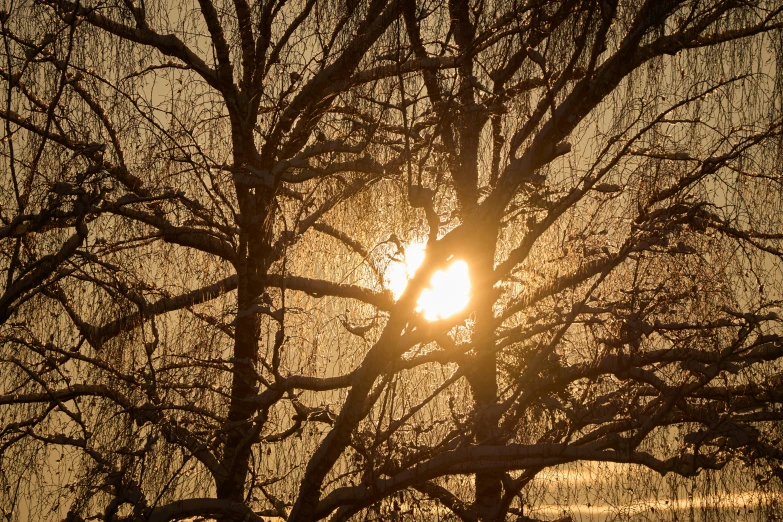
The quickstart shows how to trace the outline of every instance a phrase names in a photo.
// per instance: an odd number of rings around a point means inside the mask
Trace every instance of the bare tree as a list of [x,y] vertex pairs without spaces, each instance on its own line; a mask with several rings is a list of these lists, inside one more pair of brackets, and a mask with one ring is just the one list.
[[[600,498],[634,486],[642,496],[667,483],[674,489],[719,476],[723,495],[747,483],[772,496],[764,516],[777,514],[781,451],[783,252],[783,9],[778,1],[455,0],[430,2],[407,0],[200,0],[196,3],[76,0],[7,1],[1,10],[2,178],[0,185],[0,374],[0,503],[8,520],[262,520],[431,519],[440,516],[467,521],[530,520],[570,515],[543,511],[540,477],[575,465],[626,466],[587,486]],[[717,486],[699,483],[706,496]]]

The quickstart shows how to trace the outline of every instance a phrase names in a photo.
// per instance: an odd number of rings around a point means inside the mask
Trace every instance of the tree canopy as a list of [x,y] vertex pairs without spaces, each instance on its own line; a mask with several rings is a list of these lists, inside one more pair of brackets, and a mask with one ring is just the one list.
[[[0,502],[7,520],[128,521],[217,520],[550,520],[576,514],[569,505],[610,498],[660,499],[688,484],[706,495],[702,516],[744,487],[768,499],[758,516],[780,516],[783,329],[783,8],[777,0],[202,0],[181,3],[150,0],[8,0],[0,10],[0,269]],[[590,469],[609,474],[547,492],[541,477]],[[676,517],[675,507],[654,503],[651,517]]]

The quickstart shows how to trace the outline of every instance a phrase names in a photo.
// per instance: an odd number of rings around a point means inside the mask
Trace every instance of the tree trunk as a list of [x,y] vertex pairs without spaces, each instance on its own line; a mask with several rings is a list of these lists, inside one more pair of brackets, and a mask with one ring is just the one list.
[[[478,359],[466,377],[470,386],[474,401],[475,425],[475,443],[492,443],[498,427],[498,420],[494,412],[498,395],[496,355],[487,353],[493,348],[492,343],[487,342],[479,347]],[[481,521],[493,520],[501,500],[502,490],[502,473],[489,472],[485,473],[477,473],[475,477],[475,509]],[[476,305],[475,339],[490,338],[493,327],[492,298],[487,291],[486,285],[481,285],[483,291],[475,295]],[[477,243],[479,255],[473,265],[474,279],[477,283],[486,275],[492,274],[494,255],[494,241],[483,240]]]
[[[475,366],[475,370],[468,379],[473,394],[476,416],[475,439],[478,444],[492,438],[497,428],[497,420],[492,412],[497,400],[496,357],[492,356],[485,359]],[[477,473],[475,477],[475,508],[480,520],[485,521],[494,520],[496,511],[501,501],[502,489],[502,472],[488,472],[486,473]]]
[[[273,250],[270,245],[274,189],[252,188],[237,184],[237,194],[240,210],[240,240],[237,264],[238,283],[231,395],[222,454],[222,464],[227,473],[226,479],[217,482],[216,492],[219,498],[243,503],[255,428],[252,419],[258,409],[250,399],[258,394],[257,364],[261,324],[258,301],[265,289],[265,283],[269,268],[274,260]],[[241,126],[234,122],[235,139],[234,151],[252,150],[252,132],[241,133]],[[234,163],[238,166],[252,162],[255,158],[248,158],[240,152],[234,155]]]

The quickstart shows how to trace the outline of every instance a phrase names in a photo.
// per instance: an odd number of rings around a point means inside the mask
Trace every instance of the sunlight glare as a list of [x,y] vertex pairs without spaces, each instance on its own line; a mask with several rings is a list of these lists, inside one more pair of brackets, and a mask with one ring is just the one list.
[[[430,279],[430,287],[423,290],[417,302],[416,311],[422,313],[429,322],[450,317],[464,308],[469,302],[471,289],[468,266],[466,262],[461,260],[455,260],[446,269],[435,272]],[[396,300],[401,296],[410,280],[423,261],[425,254],[425,244],[414,243],[405,248],[404,261],[394,261],[388,267],[386,277],[388,285]]]

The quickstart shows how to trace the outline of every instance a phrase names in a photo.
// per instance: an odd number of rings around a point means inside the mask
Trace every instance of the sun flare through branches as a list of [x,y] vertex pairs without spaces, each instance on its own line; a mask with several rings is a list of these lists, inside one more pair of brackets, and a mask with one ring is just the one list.
[[[423,314],[424,318],[429,321],[433,321],[447,318],[464,309],[470,299],[471,287],[468,266],[464,260],[455,260],[444,270],[435,271],[430,280],[430,286],[424,289],[418,299],[416,311]],[[407,286],[408,282],[415,274],[425,257],[425,245],[418,243],[413,243],[405,248],[403,260],[393,260],[387,269],[386,276],[387,283],[394,296],[395,300],[401,296]]]
[[335,522],[657,520],[783,521],[783,0],[0,0],[0,425],[0,522],[171,521]]

